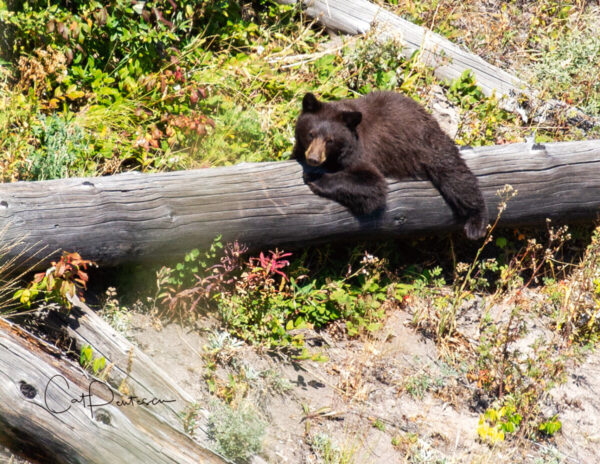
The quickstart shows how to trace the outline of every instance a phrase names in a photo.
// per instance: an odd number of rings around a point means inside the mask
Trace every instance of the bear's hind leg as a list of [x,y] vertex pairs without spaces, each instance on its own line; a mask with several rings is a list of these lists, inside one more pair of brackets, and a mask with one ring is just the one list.
[[441,164],[433,166],[424,166],[427,176],[459,218],[465,220],[464,232],[467,237],[473,241],[485,236],[489,219],[486,205],[479,187],[477,179],[456,151],[456,158],[452,157],[438,159]]
[[362,163],[334,172],[329,172],[313,175],[305,172],[304,178],[311,190],[318,195],[334,200],[350,209],[353,214],[360,216],[372,213],[385,207],[387,192],[387,184],[382,174],[367,164]]

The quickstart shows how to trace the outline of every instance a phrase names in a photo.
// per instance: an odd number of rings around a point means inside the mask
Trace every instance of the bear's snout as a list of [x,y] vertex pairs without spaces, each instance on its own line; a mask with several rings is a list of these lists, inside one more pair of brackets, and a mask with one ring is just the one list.
[[326,159],[326,143],[324,139],[320,138],[314,138],[306,151],[306,161],[309,165],[314,166],[318,166],[324,163]]

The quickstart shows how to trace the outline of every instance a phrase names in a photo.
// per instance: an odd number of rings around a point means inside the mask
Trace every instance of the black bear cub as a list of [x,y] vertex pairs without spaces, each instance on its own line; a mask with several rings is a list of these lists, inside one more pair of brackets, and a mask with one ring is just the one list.
[[320,101],[311,93],[306,94],[302,103],[302,111],[296,123],[295,135],[296,141],[292,156],[306,167],[304,179],[314,193],[334,200],[346,206],[356,215],[364,215],[383,209],[386,202],[387,186],[384,176],[399,178],[420,176],[430,179],[457,216],[465,222],[465,235],[472,240],[485,236],[488,219],[487,210],[476,178],[466,165],[453,141],[442,130],[435,119],[412,99],[393,92],[374,92],[362,97],[326,103]]

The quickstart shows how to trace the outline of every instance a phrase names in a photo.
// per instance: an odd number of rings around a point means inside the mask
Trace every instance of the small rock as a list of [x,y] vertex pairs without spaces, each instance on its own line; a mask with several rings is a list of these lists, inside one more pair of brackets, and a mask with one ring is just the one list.
[[442,88],[438,85],[434,85],[431,89],[429,109],[431,109],[434,117],[439,123],[443,131],[453,139],[455,138],[458,132],[459,122],[459,118],[458,113],[453,105],[448,100]]

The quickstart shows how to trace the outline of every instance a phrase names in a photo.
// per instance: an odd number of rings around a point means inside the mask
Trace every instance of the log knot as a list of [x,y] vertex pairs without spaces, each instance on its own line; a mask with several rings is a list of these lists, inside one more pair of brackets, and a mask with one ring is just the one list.
[[94,412],[94,417],[97,421],[102,423],[106,425],[110,425],[111,423],[111,416],[109,412],[103,409],[98,410]]
[[33,399],[37,394],[37,389],[32,385],[24,381],[19,382],[21,394],[27,398],[29,399]]

